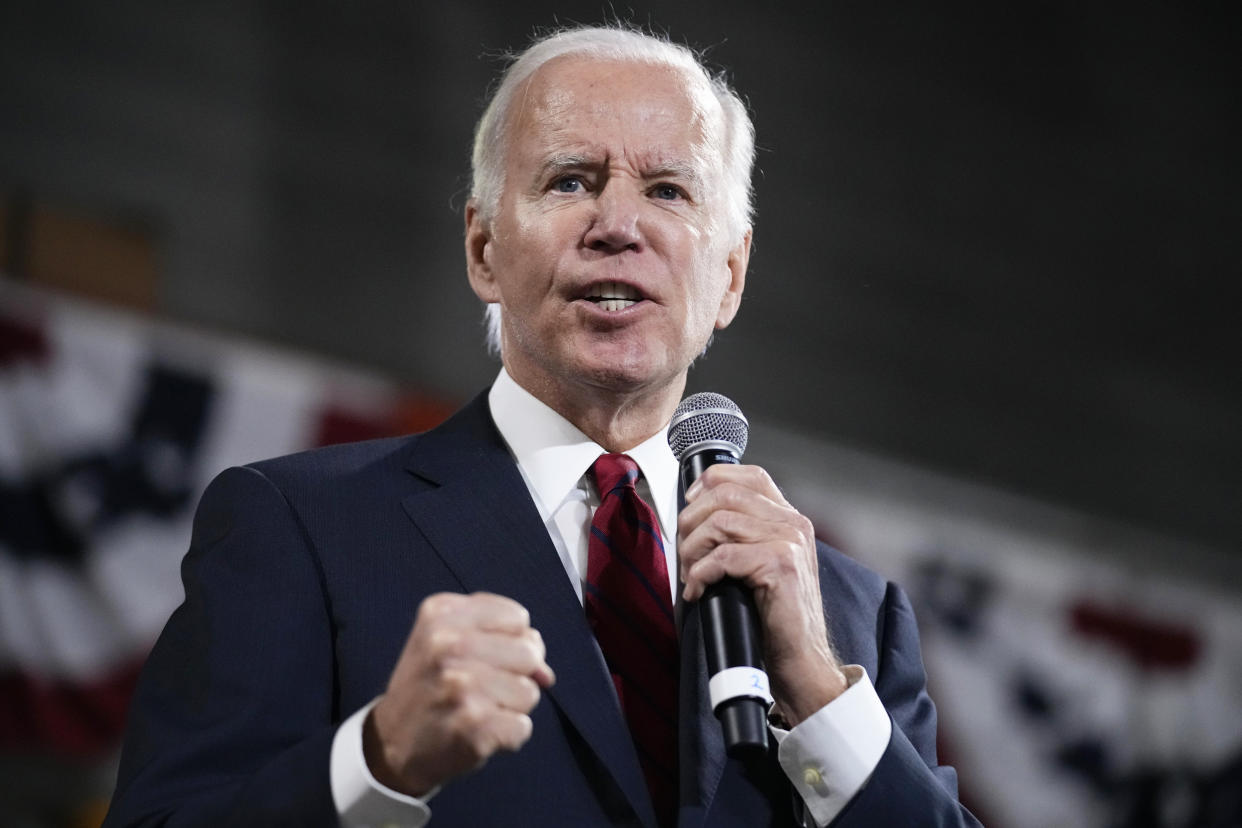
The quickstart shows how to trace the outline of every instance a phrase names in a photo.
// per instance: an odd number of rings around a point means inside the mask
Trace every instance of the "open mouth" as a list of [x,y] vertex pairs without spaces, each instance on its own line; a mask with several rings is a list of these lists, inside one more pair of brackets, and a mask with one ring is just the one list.
[[606,311],[619,311],[625,309],[644,299],[634,287],[625,284],[614,282],[606,282],[592,287],[589,294],[584,298]]

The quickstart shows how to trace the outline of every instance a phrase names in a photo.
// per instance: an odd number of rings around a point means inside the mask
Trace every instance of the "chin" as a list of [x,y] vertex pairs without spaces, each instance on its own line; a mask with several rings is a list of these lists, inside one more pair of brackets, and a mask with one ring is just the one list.
[[614,392],[629,393],[666,386],[684,374],[684,370],[676,371],[666,364],[655,364],[649,359],[638,360],[612,359],[595,359],[586,364],[580,364],[578,374],[589,384],[600,389]]

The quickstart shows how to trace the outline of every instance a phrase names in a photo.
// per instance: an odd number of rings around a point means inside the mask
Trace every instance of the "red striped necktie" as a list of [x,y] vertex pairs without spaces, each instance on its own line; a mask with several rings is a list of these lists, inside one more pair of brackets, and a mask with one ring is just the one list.
[[591,525],[588,566],[584,600],[587,618],[605,657],[662,827],[676,824],[678,793],[677,707],[679,670],[676,635],[667,567],[657,518],[651,507],[640,498],[635,488],[639,473],[637,465],[627,454],[602,454],[590,469],[601,498]]

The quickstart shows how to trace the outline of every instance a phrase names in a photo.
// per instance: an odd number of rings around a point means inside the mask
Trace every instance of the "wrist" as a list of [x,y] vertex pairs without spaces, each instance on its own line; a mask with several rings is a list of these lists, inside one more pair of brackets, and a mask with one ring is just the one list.
[[782,691],[777,697],[777,705],[782,715],[791,727],[799,724],[839,697],[849,686],[849,681],[844,673],[835,662],[818,664],[812,669],[801,669],[790,672],[798,679],[782,687]]
[[422,798],[436,789],[435,783],[419,780],[414,774],[398,772],[396,764],[391,759],[384,743],[377,720],[377,715],[380,705],[376,705],[365,718],[362,729],[364,759],[369,770],[376,782],[392,791],[410,796]]

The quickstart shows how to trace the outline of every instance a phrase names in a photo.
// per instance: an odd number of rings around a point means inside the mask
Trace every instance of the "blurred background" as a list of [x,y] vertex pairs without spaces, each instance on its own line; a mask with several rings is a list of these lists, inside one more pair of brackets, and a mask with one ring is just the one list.
[[522,48],[537,27],[625,18],[704,50],[749,100],[758,131],[757,230],[743,313],[692,372],[689,390],[717,390],[735,399],[752,420],[752,451],[834,545],[903,583],[917,602],[931,686],[942,713],[942,753],[959,768],[964,796],[990,826],[1221,826],[1242,824],[1242,380],[1233,283],[1241,276],[1239,17],[1230,4],[925,4],[917,9],[876,4],[491,2],[99,3],[56,0],[0,9],[0,826],[97,826],[112,785],[120,726],[137,665],[181,595],[177,571],[197,493],[223,466],[324,443],[429,427],[488,384],[498,368],[482,349],[481,310],[465,282],[460,240],[472,127],[505,50]]

